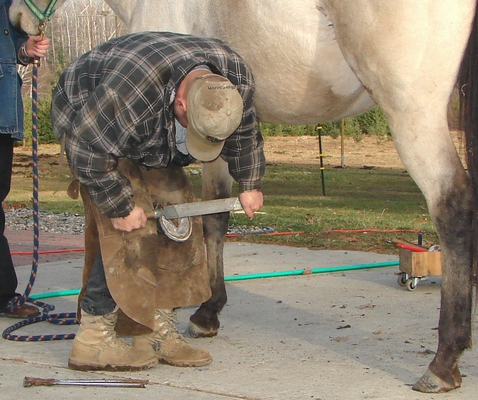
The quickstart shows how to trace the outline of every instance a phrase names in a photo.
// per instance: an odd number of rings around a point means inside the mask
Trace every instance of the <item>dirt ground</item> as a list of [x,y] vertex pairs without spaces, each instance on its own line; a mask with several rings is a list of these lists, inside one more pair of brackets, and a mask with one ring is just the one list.
[[[398,168],[403,167],[392,141],[375,137],[366,136],[362,141],[358,142],[352,139],[345,139],[343,148],[344,162],[346,167],[361,167],[368,165]],[[265,155],[268,163],[289,164],[315,164],[320,165],[320,157],[319,146],[317,137],[309,136],[300,136],[296,137],[266,137],[265,142]],[[322,137],[323,160],[324,164],[332,166],[341,166],[342,154],[342,147],[340,138]],[[49,163],[54,162],[61,152],[58,144],[45,144],[39,146],[40,164],[44,166]],[[24,166],[31,161],[31,146],[20,146],[15,148],[14,172],[21,173]]]
[[[343,147],[340,138],[335,139],[327,136],[322,138],[323,162],[325,165],[336,166],[341,166],[342,158],[343,153],[344,164],[348,167],[361,167],[368,165],[385,167],[386,166],[397,168],[403,167],[392,141],[375,137],[365,137],[362,141],[358,142],[352,139],[345,139]],[[268,163],[289,164],[315,164],[320,165],[320,159],[319,142],[317,137],[309,136],[301,136],[297,137],[272,137],[266,138],[265,150]]]
[[[329,136],[322,136],[323,163],[332,167],[342,166],[342,156],[345,167],[358,167],[369,166],[399,168],[403,167],[392,141],[386,138],[366,135],[358,142],[350,138],[345,139],[343,145],[340,138],[333,138]],[[302,136],[292,137],[265,137],[265,151],[267,162],[274,164],[315,164],[320,165],[320,155],[318,138],[313,136]],[[40,160],[45,160],[47,164],[55,163],[60,152],[60,148],[58,144],[39,145],[39,154]],[[24,164],[30,162],[31,150],[30,146],[20,146],[15,149],[14,171],[19,172],[23,170]],[[457,132],[453,132],[452,136],[461,157],[463,158],[464,153],[461,135]]]
[[[328,136],[322,138],[323,161],[324,165],[334,166],[342,166],[342,154],[345,167],[361,168],[366,166],[402,168],[403,166],[392,141],[385,138],[381,138],[374,136],[364,136],[362,140],[358,142],[350,138],[344,140],[343,147],[340,138],[335,139]],[[320,165],[320,155],[318,138],[310,136],[300,136],[298,137],[269,137],[265,139],[265,152],[268,163],[307,164],[315,164]],[[453,132],[452,136],[460,156],[463,158],[464,154],[463,144],[461,136],[458,132]]]

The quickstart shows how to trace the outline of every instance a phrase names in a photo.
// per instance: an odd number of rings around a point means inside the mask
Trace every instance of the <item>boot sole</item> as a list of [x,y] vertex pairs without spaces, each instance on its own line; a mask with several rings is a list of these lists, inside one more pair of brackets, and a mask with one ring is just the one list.
[[200,367],[205,366],[211,363],[212,362],[212,358],[201,360],[188,361],[186,360],[172,360],[164,358],[157,358],[160,363],[178,367]]
[[120,365],[112,365],[108,364],[104,365],[95,365],[75,362],[70,360],[68,363],[68,366],[70,369],[82,371],[113,371],[111,372],[118,371],[137,371],[151,368],[157,365],[158,361],[156,359],[144,364],[135,366],[127,365],[124,366]]

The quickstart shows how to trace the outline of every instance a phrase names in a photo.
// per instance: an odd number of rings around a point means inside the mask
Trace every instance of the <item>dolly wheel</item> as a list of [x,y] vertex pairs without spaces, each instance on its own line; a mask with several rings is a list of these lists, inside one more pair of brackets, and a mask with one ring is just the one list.
[[412,278],[406,281],[406,286],[408,291],[414,291],[416,289],[417,285],[418,284],[414,281],[416,280]]
[[407,282],[408,278],[407,274],[403,273],[402,273],[398,275],[397,282],[399,286],[405,286]]

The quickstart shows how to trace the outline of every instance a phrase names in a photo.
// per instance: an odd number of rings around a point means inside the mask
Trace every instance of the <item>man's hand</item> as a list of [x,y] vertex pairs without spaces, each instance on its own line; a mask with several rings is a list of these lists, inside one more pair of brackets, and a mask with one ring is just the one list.
[[139,206],[135,206],[134,208],[128,216],[121,218],[111,218],[111,221],[115,229],[125,232],[130,232],[136,229],[142,228],[146,226],[147,217],[143,209]]
[[252,220],[254,212],[258,211],[263,205],[263,195],[261,191],[257,190],[253,190],[251,191],[247,191],[239,194],[239,199],[247,217]]
[[45,57],[50,43],[50,39],[46,37],[41,38],[40,36],[30,36],[25,45],[25,51],[28,56],[32,58],[36,57],[41,58]]

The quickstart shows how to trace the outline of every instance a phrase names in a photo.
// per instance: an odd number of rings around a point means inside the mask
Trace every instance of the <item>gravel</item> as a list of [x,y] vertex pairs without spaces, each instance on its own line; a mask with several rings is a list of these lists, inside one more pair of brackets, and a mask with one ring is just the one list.
[[[84,233],[84,217],[77,214],[64,213],[58,214],[40,211],[38,216],[39,218],[39,227],[41,232],[80,235]],[[33,217],[33,210],[28,208],[19,208],[13,209],[5,210],[6,226],[7,227],[13,230],[22,230],[33,229],[34,222]]]
[[[84,216],[77,214],[61,213],[59,214],[39,211],[39,222],[40,232],[77,235],[82,235],[84,232]],[[26,208],[21,208],[13,209],[5,210],[6,223],[6,227],[13,230],[24,230],[33,229],[33,213],[32,209]],[[228,234],[242,235],[251,234],[264,234],[274,232],[274,229],[269,227],[247,226],[230,226],[228,229]]]

